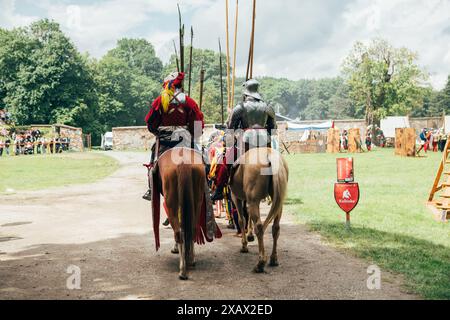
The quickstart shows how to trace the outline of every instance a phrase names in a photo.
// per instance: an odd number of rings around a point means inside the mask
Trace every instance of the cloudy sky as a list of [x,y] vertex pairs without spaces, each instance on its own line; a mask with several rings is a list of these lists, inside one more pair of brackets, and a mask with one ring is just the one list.
[[[297,80],[303,78],[332,77],[338,75],[342,61],[356,40],[367,42],[374,37],[384,37],[396,46],[405,46],[419,53],[420,63],[431,75],[431,83],[437,90],[443,87],[450,72],[450,0],[257,0],[257,9],[255,63],[255,72],[258,76],[269,75]],[[180,2],[187,30],[193,24],[195,35],[194,46],[216,50],[219,36],[225,43],[225,0],[94,0],[0,0],[0,27],[7,28],[26,25],[33,21],[44,17],[56,20],[73,40],[81,51],[89,51],[92,56],[100,57],[113,47],[118,39],[124,37],[144,37],[153,43],[160,58],[166,62],[172,51],[172,40],[177,37],[178,21],[176,4]],[[238,73],[242,75],[245,71],[251,24],[251,0],[239,0]],[[230,0],[230,32],[234,30],[234,17],[236,0]]]

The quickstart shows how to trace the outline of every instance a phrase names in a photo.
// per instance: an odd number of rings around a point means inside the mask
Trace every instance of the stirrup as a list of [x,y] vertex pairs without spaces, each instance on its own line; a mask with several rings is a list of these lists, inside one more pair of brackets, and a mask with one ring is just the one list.
[[152,201],[152,191],[149,189],[142,198],[145,200],[150,201]]

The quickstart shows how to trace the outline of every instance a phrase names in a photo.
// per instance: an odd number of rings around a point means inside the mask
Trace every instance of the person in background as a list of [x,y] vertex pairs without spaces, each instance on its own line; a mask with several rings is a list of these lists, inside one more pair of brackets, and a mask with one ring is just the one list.
[[9,148],[10,150],[11,141],[9,137],[7,137],[5,141],[5,149],[4,147],[6,154],[6,155],[10,155],[10,151]]
[[368,151],[370,152],[372,148],[372,140],[370,132],[369,134],[367,134],[365,142],[367,150]]
[[439,150],[440,152],[444,152],[445,147],[447,142],[447,135],[445,133],[443,128],[440,129],[439,140]]
[[432,143],[433,152],[438,152],[439,133],[439,130],[434,130],[433,133],[432,138],[433,136]]
[[345,130],[343,131],[342,140],[342,145],[344,150],[348,150],[348,134],[347,130]]
[[425,127],[420,134],[419,137],[421,146],[417,152],[417,155],[419,155],[422,150],[424,150],[426,154],[427,153],[429,142],[430,136],[428,131]]
[[20,148],[21,150],[20,143],[20,135],[15,135],[14,143],[15,149],[15,154],[16,156],[20,154]]
[[11,122],[11,113],[7,110],[5,108],[5,116],[6,124],[10,124]]
[[4,148],[5,146],[5,144],[1,138],[0,141],[0,157],[2,157]]

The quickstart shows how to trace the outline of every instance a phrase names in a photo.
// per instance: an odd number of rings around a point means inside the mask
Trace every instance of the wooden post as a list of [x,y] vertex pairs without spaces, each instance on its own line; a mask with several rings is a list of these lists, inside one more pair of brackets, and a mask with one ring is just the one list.
[[360,129],[358,128],[348,129],[348,149],[349,153],[357,153],[362,151],[361,140],[361,136]]
[[339,129],[335,129],[331,128],[328,130],[327,139],[327,153],[339,153],[340,151],[340,131]]
[[416,134],[414,128],[396,128],[395,149],[395,155],[406,157],[416,157]]
[[349,230],[351,229],[351,225],[350,214],[348,213],[346,213],[346,229]]

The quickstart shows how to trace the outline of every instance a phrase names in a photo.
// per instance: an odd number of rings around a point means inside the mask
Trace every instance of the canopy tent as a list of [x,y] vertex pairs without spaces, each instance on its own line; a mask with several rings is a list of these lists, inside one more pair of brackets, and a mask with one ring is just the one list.
[[450,134],[450,116],[445,116],[445,134]]
[[396,136],[396,129],[399,128],[410,128],[411,126],[410,127],[409,117],[405,116],[407,117],[387,117],[386,119],[382,119],[381,122],[380,126],[386,138],[395,138]]
[[304,124],[300,124],[292,122],[287,122],[287,129],[291,131],[324,131],[329,129],[333,127],[333,121],[329,121],[322,123]]

